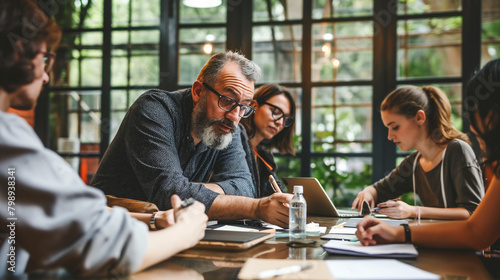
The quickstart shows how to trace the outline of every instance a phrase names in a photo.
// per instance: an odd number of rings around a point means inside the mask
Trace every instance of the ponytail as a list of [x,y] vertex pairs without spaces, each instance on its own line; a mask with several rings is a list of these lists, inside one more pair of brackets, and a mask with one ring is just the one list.
[[451,121],[451,105],[447,97],[439,88],[431,86],[418,87],[414,86],[407,86],[397,89],[390,93],[384,100],[381,105],[381,111],[390,111],[394,113],[403,115],[409,118],[413,118],[419,110],[423,110],[427,118],[427,128],[428,134],[434,142],[440,145],[446,145],[452,140],[457,138],[470,144],[468,136],[455,128]]

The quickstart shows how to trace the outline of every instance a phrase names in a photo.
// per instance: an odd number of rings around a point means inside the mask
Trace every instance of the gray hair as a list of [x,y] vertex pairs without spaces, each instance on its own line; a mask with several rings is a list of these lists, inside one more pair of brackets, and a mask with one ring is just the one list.
[[229,60],[239,65],[241,69],[244,76],[250,81],[256,82],[260,78],[261,74],[261,70],[259,66],[252,61],[246,58],[241,54],[236,52],[230,51],[225,51],[227,52],[214,54],[201,70],[196,80],[212,85],[216,82],[218,75],[220,71],[225,65]]

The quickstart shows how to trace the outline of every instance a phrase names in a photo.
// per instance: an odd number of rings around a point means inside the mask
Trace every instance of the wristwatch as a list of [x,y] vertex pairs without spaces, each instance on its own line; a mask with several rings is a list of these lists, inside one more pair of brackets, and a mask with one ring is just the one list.
[[157,212],[153,213],[151,217],[149,222],[149,226],[151,230],[157,230],[156,223],[156,215],[160,212]]
[[411,233],[410,228],[408,224],[402,224],[400,225],[404,228],[405,238],[405,243],[409,243],[413,242],[411,240]]

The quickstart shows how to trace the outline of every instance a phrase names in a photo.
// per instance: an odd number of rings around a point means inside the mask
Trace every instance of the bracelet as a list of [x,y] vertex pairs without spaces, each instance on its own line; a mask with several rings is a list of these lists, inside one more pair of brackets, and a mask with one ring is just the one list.
[[405,238],[405,243],[411,243],[411,233],[410,228],[408,224],[402,224],[400,225],[404,228]]
[[156,223],[156,215],[160,212],[156,212],[154,213],[153,213],[149,221],[149,226],[151,230],[157,230]]

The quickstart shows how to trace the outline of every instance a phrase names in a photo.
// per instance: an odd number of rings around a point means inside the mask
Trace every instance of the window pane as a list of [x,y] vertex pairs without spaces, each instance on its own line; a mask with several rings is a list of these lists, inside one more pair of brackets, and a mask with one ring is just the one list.
[[284,26],[261,26],[253,28],[253,38],[252,57],[253,61],[261,67],[263,75],[259,82],[301,82],[301,69],[302,63],[301,59],[302,45],[302,26],[298,25]]
[[[179,19],[180,23],[225,23],[227,17],[226,0],[222,0],[222,4],[217,7],[207,8],[197,8],[189,7],[180,2],[180,9]],[[235,8],[232,7],[233,3],[238,3],[238,1],[231,1],[228,5],[230,11]]]
[[[254,0],[253,5],[253,21],[259,22],[260,21],[280,21],[302,19],[302,14],[303,8],[302,1],[290,0],[281,0],[283,1],[273,0],[269,1],[263,0]],[[268,2],[269,2],[271,7],[269,7]]]
[[349,23],[321,24],[313,24],[312,81],[341,81],[372,78],[373,52],[373,22],[347,22]]
[[58,139],[64,138],[68,138],[81,143],[99,143],[100,139],[99,123],[100,125],[101,91],[60,91],[51,93],[50,98],[50,132],[51,138],[50,148],[54,150],[59,150],[58,145]]
[[460,11],[462,10],[461,4],[461,0],[441,0],[437,1],[417,0],[399,0],[398,10],[398,14],[419,14],[437,12]]
[[370,86],[355,86],[353,87],[321,87],[312,89],[312,102],[313,106],[312,115],[313,121],[312,125],[313,151],[320,152],[343,152],[347,153],[356,152],[371,152],[372,148],[371,142],[372,136],[372,112],[371,105],[372,91]]
[[102,32],[83,32],[81,35],[81,45],[88,46],[101,46],[103,37]]
[[112,111],[121,110],[125,110],[128,108],[127,103],[128,95],[126,90],[112,90],[111,93],[111,107]]
[[155,26],[160,24],[160,14],[161,10],[160,5],[160,0],[149,0],[145,1],[141,0],[132,0],[132,14],[131,26]]
[[352,0],[348,1],[344,0],[313,0],[313,10],[312,15],[313,19],[330,18],[352,17],[357,16],[371,16],[373,13],[373,0]]
[[481,2],[482,8],[482,30],[481,34],[482,38],[482,42],[481,65],[483,66],[489,61],[495,59],[500,58],[500,2],[496,0],[484,0]]
[[225,51],[226,33],[225,28],[185,28],[179,30],[180,45],[179,54],[179,85],[190,85],[196,78],[201,69],[212,55],[216,53]]
[[280,179],[284,177],[300,177],[301,162],[300,158],[288,157],[280,156],[278,155],[274,157],[277,165],[277,167],[276,171],[278,179]]
[[86,28],[102,28],[103,24],[103,0],[95,0],[91,1],[81,0],[76,0],[74,1],[45,1],[48,2],[53,2],[52,5],[46,7],[51,10],[56,11],[56,16],[58,16],[57,13],[62,10],[65,15],[69,15],[70,17],[65,16],[61,16],[57,18],[58,24],[66,28],[77,28],[81,27]]
[[81,114],[81,134],[80,138],[82,143],[100,143],[100,130],[101,116],[100,112],[90,112]]
[[128,64],[129,66],[127,55],[125,51],[120,51],[114,50],[112,51],[111,70],[111,86],[123,86],[128,85]]
[[130,16],[129,14],[130,10],[131,0],[113,0],[112,7],[112,25],[113,27],[124,26],[129,26],[129,22]]
[[147,85],[154,86],[159,85],[159,56],[142,55],[137,51],[137,55],[133,54],[134,55],[131,59],[130,70],[130,85]]
[[318,179],[327,193],[332,199],[336,205],[343,207],[351,206],[352,202],[360,190],[371,184],[372,164],[372,159],[360,157],[352,158],[345,158],[319,157],[317,158],[312,158],[311,166],[312,170],[312,175]]
[[[82,20],[84,24],[83,25],[84,27],[89,28],[102,28],[103,26],[103,4],[104,0],[94,0],[90,1],[82,1],[80,2],[85,2],[89,3],[84,6],[79,7],[83,10],[88,9],[86,12],[86,17]],[[75,1],[75,5],[76,4],[80,1]],[[63,1],[58,1],[61,2]],[[89,6],[91,7],[86,7]]]
[[81,67],[82,71],[81,80],[81,86],[102,86],[102,58],[97,58],[89,57],[81,59]]
[[404,20],[398,22],[398,64],[397,74],[398,78],[423,77],[436,77],[461,76],[461,35],[462,21],[461,17],[451,17],[453,18],[441,19],[436,18],[417,20]]
[[114,138],[125,116],[126,112],[127,111],[120,111],[118,112],[112,112],[111,114],[110,133],[110,143]]

